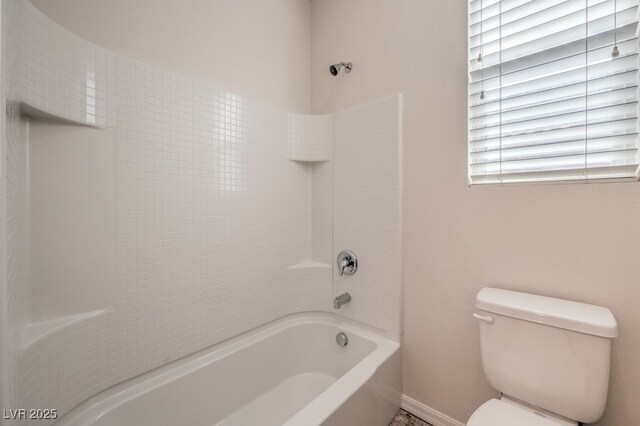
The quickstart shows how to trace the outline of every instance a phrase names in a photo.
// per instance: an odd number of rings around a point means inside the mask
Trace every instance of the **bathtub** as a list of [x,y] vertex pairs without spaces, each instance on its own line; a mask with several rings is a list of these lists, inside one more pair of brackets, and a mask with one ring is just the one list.
[[[60,426],[143,426],[282,425],[293,426],[332,425],[388,425],[400,405],[401,385],[400,345],[376,330],[333,314],[313,313],[288,316],[108,389],[81,404],[62,417],[56,424]],[[348,337],[348,344],[342,348],[336,342],[336,335],[343,331]]]

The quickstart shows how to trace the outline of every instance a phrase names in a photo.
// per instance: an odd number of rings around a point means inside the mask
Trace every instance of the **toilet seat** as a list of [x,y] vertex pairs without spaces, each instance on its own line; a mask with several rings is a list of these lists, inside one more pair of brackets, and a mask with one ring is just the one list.
[[491,399],[479,407],[472,415],[467,423],[467,426],[571,426],[575,426],[579,423],[574,422],[545,413],[540,410],[535,410],[531,407],[505,398],[501,399]]

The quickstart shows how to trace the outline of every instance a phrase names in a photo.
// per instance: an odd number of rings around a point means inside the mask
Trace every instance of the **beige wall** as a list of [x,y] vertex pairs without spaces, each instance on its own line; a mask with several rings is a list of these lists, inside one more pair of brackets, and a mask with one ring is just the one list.
[[[471,319],[475,294],[486,284],[600,304],[611,308],[619,323],[620,337],[614,342],[612,374],[608,408],[599,425],[618,426],[636,424],[640,415],[640,330],[640,263],[637,246],[640,241],[640,183],[491,187],[467,187],[466,177],[466,0],[313,0],[312,5],[312,112],[330,112],[398,91],[405,94],[404,160],[405,164],[404,241],[404,388],[407,395],[464,422],[477,406],[496,394],[485,381],[480,362],[477,324]],[[353,73],[336,78],[329,75],[327,66],[336,60],[354,61]]]
[[107,0],[31,0],[39,9],[72,32],[101,47],[197,79],[209,82],[219,88],[273,105],[291,112],[308,113],[310,91],[309,72],[310,0]]

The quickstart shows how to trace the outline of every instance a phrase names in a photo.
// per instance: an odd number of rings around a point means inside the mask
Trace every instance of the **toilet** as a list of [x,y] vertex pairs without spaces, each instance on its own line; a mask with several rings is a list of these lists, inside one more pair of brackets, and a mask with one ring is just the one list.
[[519,292],[487,287],[482,289],[476,296],[476,311],[473,315],[479,323],[482,365],[489,384],[503,395],[498,399],[491,399],[476,409],[467,422],[467,426],[565,426],[596,422],[602,415],[606,403],[609,378],[611,340],[617,336],[617,323],[611,311],[604,307]]

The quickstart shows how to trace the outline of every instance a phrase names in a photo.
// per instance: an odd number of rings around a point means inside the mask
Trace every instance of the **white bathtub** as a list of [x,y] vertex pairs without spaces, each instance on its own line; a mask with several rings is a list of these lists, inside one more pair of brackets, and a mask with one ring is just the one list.
[[[99,394],[75,408],[55,424],[62,426],[90,425],[95,426],[262,425],[312,426],[317,425],[387,425],[400,405],[401,377],[400,345],[373,329],[331,314],[296,314],[265,325],[218,345],[118,385]],[[344,347],[338,346],[334,337],[341,331],[347,334],[350,343]]]

